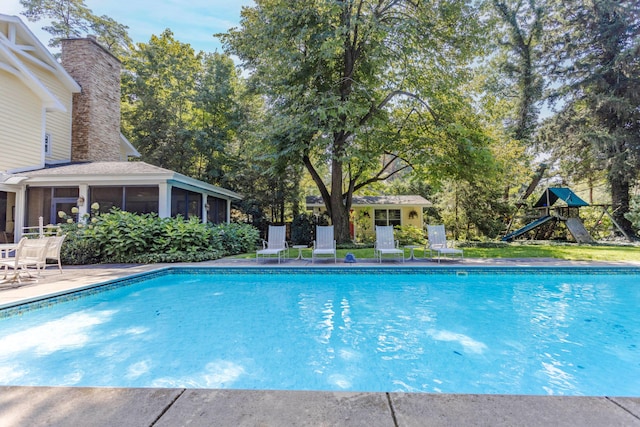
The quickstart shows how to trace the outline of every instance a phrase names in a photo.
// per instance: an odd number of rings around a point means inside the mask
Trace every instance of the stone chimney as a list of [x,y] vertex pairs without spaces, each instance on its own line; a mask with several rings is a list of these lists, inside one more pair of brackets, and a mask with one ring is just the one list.
[[97,43],[95,37],[90,36],[87,38],[62,40],[62,65],[81,87],[81,93],[73,94],[72,131],[72,147],[71,160],[75,162],[84,161],[120,161],[120,61],[104,48]]

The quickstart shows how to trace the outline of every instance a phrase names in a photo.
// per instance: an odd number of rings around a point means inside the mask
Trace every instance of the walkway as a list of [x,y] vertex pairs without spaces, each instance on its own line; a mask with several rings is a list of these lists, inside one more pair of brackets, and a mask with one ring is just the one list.
[[[393,393],[362,393],[179,389],[130,389],[55,387],[0,387],[0,426],[252,426],[463,426],[640,426],[640,398],[472,395]],[[62,274],[50,267],[36,283],[26,282],[21,285],[0,284],[0,307],[80,288],[136,273],[152,270],[160,266],[109,265],[99,266],[65,267]],[[443,262],[441,266],[456,265],[474,266],[485,265],[537,265],[541,266],[564,265],[638,265],[634,264],[566,262],[550,259],[515,259],[493,260],[466,259],[460,262]],[[243,266],[256,266],[255,260],[225,259],[196,265]],[[384,262],[386,266],[435,266],[439,264],[421,261],[404,263]],[[311,265],[308,261],[287,260],[281,267]],[[358,266],[379,266],[372,260],[359,260]],[[318,268],[335,265],[326,261],[317,264]],[[278,266],[270,261],[268,266]]]

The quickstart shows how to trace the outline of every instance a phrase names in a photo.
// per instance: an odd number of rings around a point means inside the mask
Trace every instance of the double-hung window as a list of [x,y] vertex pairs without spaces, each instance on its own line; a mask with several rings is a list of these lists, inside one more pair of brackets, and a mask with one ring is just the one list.
[[375,225],[382,226],[392,226],[401,225],[401,209],[376,209],[374,213]]

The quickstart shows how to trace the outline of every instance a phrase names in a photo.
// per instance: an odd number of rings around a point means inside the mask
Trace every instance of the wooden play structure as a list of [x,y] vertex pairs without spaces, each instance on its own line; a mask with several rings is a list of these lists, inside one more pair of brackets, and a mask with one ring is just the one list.
[[594,239],[586,229],[579,216],[579,208],[590,205],[568,188],[562,187],[549,187],[544,192],[540,198],[533,206],[533,208],[536,214],[531,222],[524,226],[512,232],[507,231],[506,235],[501,239],[504,241],[511,241],[516,238],[527,234],[532,238],[538,240],[545,240],[549,238],[559,223],[563,223],[576,242],[581,243],[593,243]]
[[[533,210],[524,217],[532,221],[511,233],[513,222],[518,218],[517,213],[511,219],[504,233],[503,241],[511,241],[519,237],[525,237],[538,240],[548,240],[551,236],[559,223],[563,223],[577,243],[592,243],[596,240],[591,236],[598,233],[597,229],[602,222],[604,215],[608,216],[612,224],[628,241],[633,242],[632,237],[628,235],[616,221],[613,216],[613,212],[608,211],[613,207],[609,204],[590,204],[584,201],[568,188],[562,187],[548,187],[537,202],[532,206]],[[528,205],[525,200],[532,194],[539,183],[548,167],[546,163],[540,163],[528,187],[523,186],[520,191],[520,196],[516,204],[518,211],[525,209]],[[579,215],[579,210],[582,207],[601,208],[601,213],[591,232],[587,231]]]

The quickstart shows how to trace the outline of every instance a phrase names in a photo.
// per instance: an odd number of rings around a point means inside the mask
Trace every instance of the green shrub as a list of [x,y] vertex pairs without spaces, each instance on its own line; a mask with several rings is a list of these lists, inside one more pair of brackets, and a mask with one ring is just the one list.
[[222,252],[214,250],[210,250],[208,251],[195,252],[193,251],[174,251],[167,253],[152,253],[138,254],[128,257],[126,261],[116,260],[118,259],[105,259],[104,263],[121,263],[121,262],[142,264],[163,263],[190,262],[199,262],[218,259],[224,256]]
[[92,238],[86,238],[75,233],[68,232],[60,252],[61,262],[66,265],[85,265],[98,263],[100,260],[100,254],[99,247],[96,240]]
[[101,256],[105,258],[119,260],[116,262],[122,262],[128,257],[136,254],[153,252],[158,250],[156,246],[158,242],[162,245],[160,238],[164,224],[157,214],[145,214],[139,215],[115,209],[108,213],[97,216],[92,228],[87,230],[86,234],[96,240],[99,244]]
[[625,218],[629,220],[636,231],[637,234],[640,229],[640,196],[633,196],[630,201],[630,211],[624,214]]
[[200,222],[196,217],[186,221],[181,218],[159,218],[157,214],[135,214],[118,210],[113,210],[109,213],[99,215],[92,228],[85,233],[98,241],[102,258],[117,262],[127,262],[135,256],[145,254],[171,253],[178,252],[199,252],[210,249],[212,241],[212,232],[209,226]]
[[373,230],[372,222],[371,217],[373,214],[371,208],[364,208],[359,210],[356,218],[353,218],[358,231],[357,236],[358,243],[373,244],[375,241],[375,234]]
[[341,249],[352,250],[359,249],[374,248],[374,243],[341,243],[337,244],[337,249]]
[[423,230],[411,225],[404,225],[402,226],[395,226],[394,229],[395,239],[398,240],[400,245],[421,245],[425,243],[425,239]]
[[304,214],[300,214],[295,216],[292,222],[291,227],[291,240],[294,245],[310,245],[314,239],[314,228],[313,219],[311,215]]
[[257,228],[249,224],[235,223],[229,224],[219,224],[212,227],[213,247],[221,251],[226,255],[234,255],[254,251],[259,240],[259,232]]
[[315,230],[317,225],[324,226],[328,225],[328,221],[326,215],[317,215],[304,213],[296,216],[294,218],[291,225],[291,240],[294,245],[311,245],[315,238]]
[[60,226],[60,232],[68,235],[61,252],[64,264],[117,263],[196,262],[220,258],[227,255],[249,252],[254,249],[258,238],[258,230],[249,224],[228,224],[214,225],[201,223],[197,217],[185,221],[182,217],[172,218],[159,218],[157,214],[135,214],[115,209],[105,214],[98,214],[98,205],[92,207],[92,214],[83,216],[82,223],[76,224],[61,211],[60,217],[67,222]]

